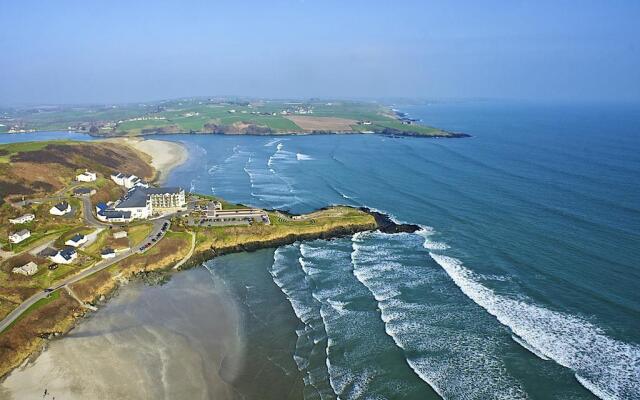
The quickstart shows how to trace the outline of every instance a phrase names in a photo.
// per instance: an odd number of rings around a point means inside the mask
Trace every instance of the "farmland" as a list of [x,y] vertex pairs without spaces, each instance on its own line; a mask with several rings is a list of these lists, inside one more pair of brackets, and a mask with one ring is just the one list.
[[236,100],[197,98],[125,105],[62,107],[49,107],[1,110],[3,129],[12,132],[66,130],[89,133],[95,136],[136,136],[148,134],[179,133],[238,134],[266,135],[336,133],[379,133],[392,135],[446,137],[464,136],[424,125],[377,102],[333,101]]

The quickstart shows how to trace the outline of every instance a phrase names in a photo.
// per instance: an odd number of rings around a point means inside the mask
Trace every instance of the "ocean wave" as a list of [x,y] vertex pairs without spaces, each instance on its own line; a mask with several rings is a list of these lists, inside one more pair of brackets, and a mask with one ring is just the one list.
[[429,226],[424,225],[420,225],[421,229],[415,233],[424,238],[423,248],[431,250],[446,250],[450,246],[443,242],[432,241],[431,237],[436,234],[435,229]]
[[[457,305],[454,310],[441,302],[433,303],[407,299],[406,293],[416,292],[437,294],[448,277],[443,273],[418,267],[424,263],[423,237],[415,234],[386,234],[378,232],[366,232],[353,235],[351,257],[354,275],[371,293],[377,301],[385,331],[405,354],[406,361],[418,377],[432,387],[443,398],[477,398],[522,399],[527,397],[519,382],[508,373],[499,353],[499,342],[477,332],[486,332],[483,320],[476,317],[477,312]],[[461,326],[452,330],[451,326]]]
[[293,358],[299,370],[303,375],[303,380],[305,387],[305,397],[311,392],[313,398],[327,399],[336,398],[329,380],[329,373],[324,360],[314,360],[327,351],[323,343],[327,338],[325,327],[320,314],[320,305],[311,295],[311,290],[306,277],[300,269],[294,257],[300,254],[299,245],[295,244],[277,248],[274,254],[274,260],[269,271],[274,282],[280,289],[290,303],[295,315],[303,323],[303,328],[295,330],[298,337]]
[[271,147],[276,144],[284,140],[282,139],[273,139],[263,145],[266,147]]
[[296,153],[296,158],[299,162],[300,161],[314,160],[314,158],[308,155],[301,153]]
[[497,318],[502,324],[507,326],[537,352],[576,372],[576,376],[582,385],[598,396],[604,399],[623,399],[640,398],[640,346],[619,341],[606,335],[601,329],[590,322],[577,316],[548,309],[538,305],[500,295],[479,283],[476,275],[463,266],[462,262],[456,258],[430,253],[431,257],[440,265],[467,296]]

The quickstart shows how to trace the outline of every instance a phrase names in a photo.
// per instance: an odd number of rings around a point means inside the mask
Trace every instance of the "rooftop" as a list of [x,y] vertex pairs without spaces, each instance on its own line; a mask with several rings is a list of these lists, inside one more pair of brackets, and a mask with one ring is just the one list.
[[134,188],[133,190],[129,191],[115,208],[117,209],[124,208],[146,207],[147,201],[147,195],[145,191],[141,188]]
[[100,212],[101,215],[108,219],[127,219],[131,218],[131,212],[129,211],[120,211],[107,209]]
[[158,188],[147,188],[145,189],[146,193],[150,195],[155,194],[167,194],[165,193],[177,194],[184,190],[180,187],[160,187]]
[[70,240],[74,242],[78,242],[83,239],[84,239],[85,236],[81,234],[77,234],[75,235],[68,240]]
[[59,253],[62,257],[66,259],[70,259],[73,255],[77,253],[75,249],[72,247],[66,247],[59,251]]
[[65,201],[62,202],[57,204],[54,207],[61,211],[65,211],[69,207],[69,203]]

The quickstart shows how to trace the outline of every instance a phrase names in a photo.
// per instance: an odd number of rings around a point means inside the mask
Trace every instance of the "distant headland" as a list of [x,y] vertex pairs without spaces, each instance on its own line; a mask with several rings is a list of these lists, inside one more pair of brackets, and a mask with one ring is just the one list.
[[470,136],[425,125],[400,110],[376,102],[311,100],[297,101],[258,99],[190,98],[142,103],[112,105],[48,106],[17,107],[0,109],[0,133],[18,133],[42,131],[66,131],[79,132],[101,137],[140,136],[154,134],[183,134],[270,135],[351,134],[365,133],[395,136],[405,136],[439,138],[459,138]]

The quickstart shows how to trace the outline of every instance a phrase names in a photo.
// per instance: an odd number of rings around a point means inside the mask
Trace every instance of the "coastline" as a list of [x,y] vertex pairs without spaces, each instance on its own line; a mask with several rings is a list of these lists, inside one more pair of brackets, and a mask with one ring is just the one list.
[[171,170],[187,161],[189,156],[188,151],[185,146],[180,143],[157,139],[150,139],[135,137],[130,138],[109,138],[104,140],[126,145],[144,154],[149,158],[149,162],[153,168],[157,171],[154,181],[161,185],[165,182]]
[[[377,229],[384,231],[414,231],[416,227],[409,225],[397,224],[384,215],[365,209],[359,209],[369,215],[368,221],[352,222],[344,222],[328,226],[311,225],[294,233],[287,231],[263,235],[257,240],[249,236],[239,236],[230,242],[206,241],[193,250],[192,237],[182,229],[174,233],[175,240],[183,242],[181,246],[175,241],[171,244],[166,241],[158,242],[159,249],[167,245],[166,251],[160,250],[160,254],[149,257],[137,256],[93,275],[73,285],[73,290],[82,302],[94,306],[101,306],[107,303],[118,291],[121,285],[133,280],[140,280],[153,282],[184,269],[192,268],[206,261],[226,254],[242,252],[252,252],[259,249],[272,248],[300,241],[341,237],[363,231],[371,231]],[[0,367],[0,382],[4,382],[14,371],[18,371],[33,364],[43,353],[52,339],[61,338],[74,329],[83,319],[92,316],[94,312],[78,305],[77,299],[62,291],[59,297],[16,324],[28,323],[37,324],[35,337],[27,338],[23,343],[15,342],[10,345],[11,350]],[[177,264],[180,268],[175,270]]]

